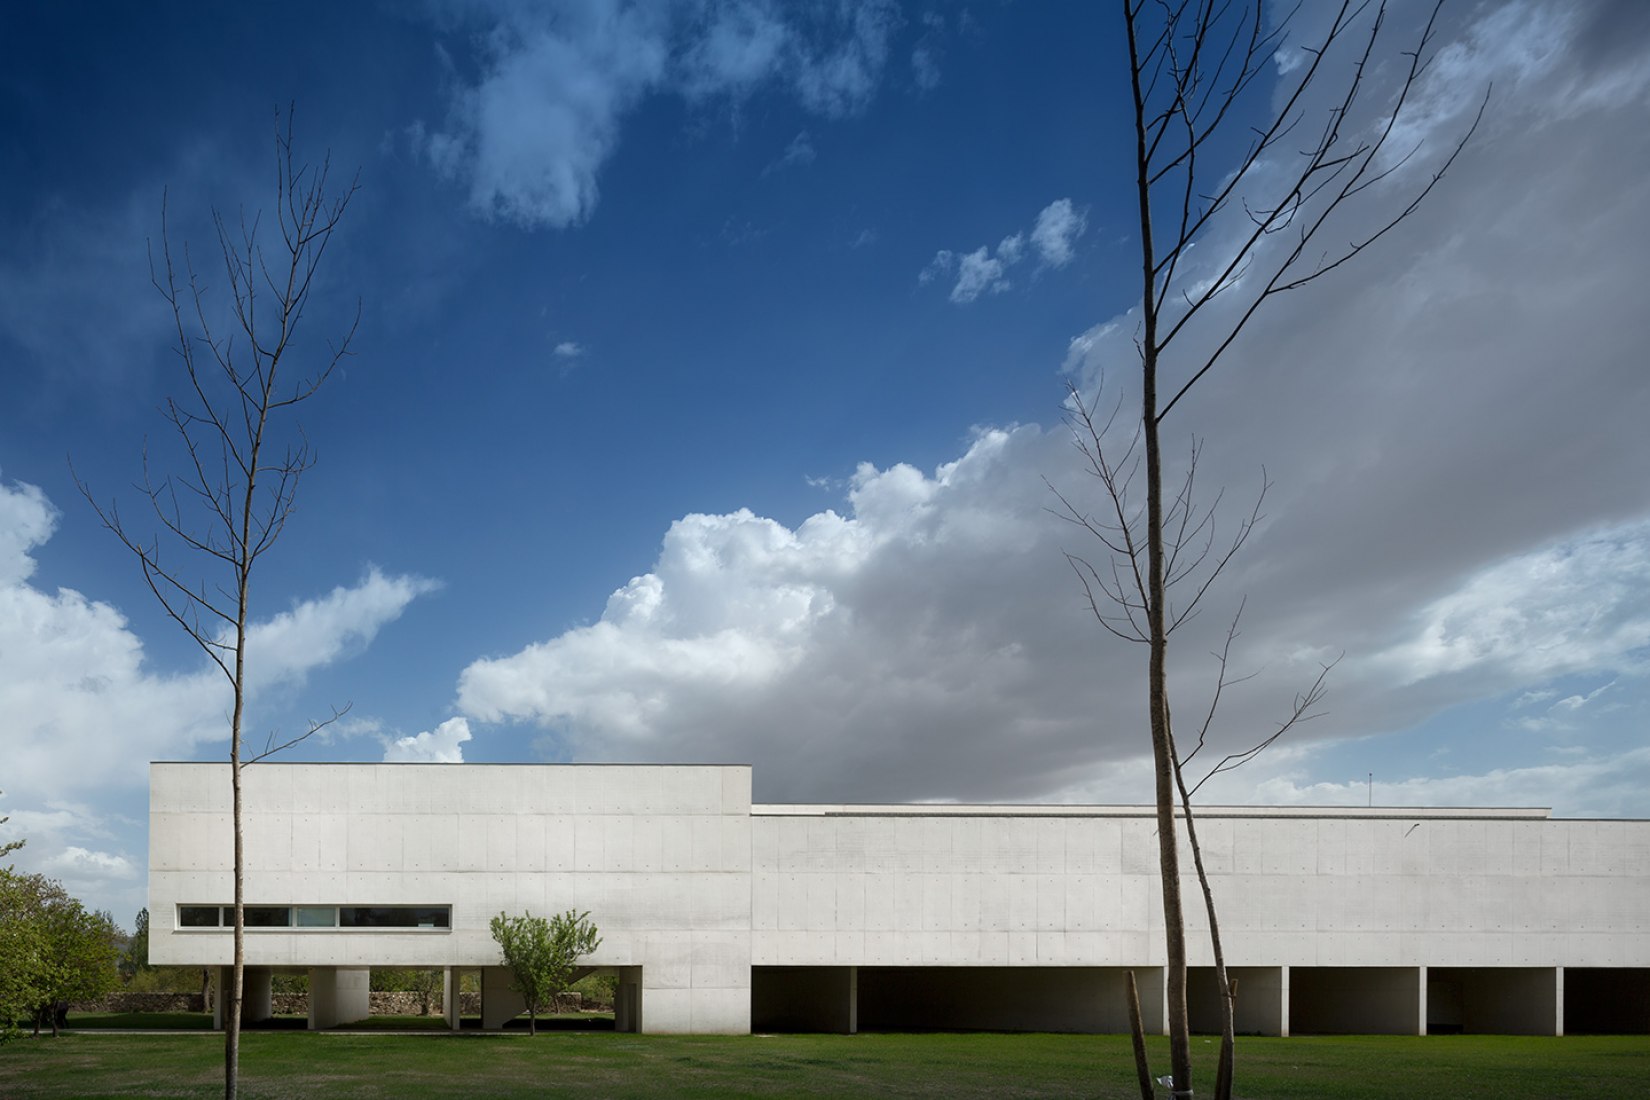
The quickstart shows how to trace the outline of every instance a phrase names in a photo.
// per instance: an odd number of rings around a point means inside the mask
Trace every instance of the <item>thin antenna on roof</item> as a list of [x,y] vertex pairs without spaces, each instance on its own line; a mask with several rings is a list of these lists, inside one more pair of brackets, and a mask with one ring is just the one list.
[[1372,792],[1373,784],[1373,774],[1372,771],[1368,773],[1368,804],[1372,809],[1373,801],[1373,796]]

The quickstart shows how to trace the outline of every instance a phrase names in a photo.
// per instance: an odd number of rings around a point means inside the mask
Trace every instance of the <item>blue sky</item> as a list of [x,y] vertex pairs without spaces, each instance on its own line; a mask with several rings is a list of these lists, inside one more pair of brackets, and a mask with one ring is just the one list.
[[[167,195],[172,231],[210,270],[210,213],[269,205],[274,109],[294,103],[299,150],[361,180],[305,322],[311,351],[363,308],[352,359],[298,418],[320,455],[291,528],[254,581],[259,673],[249,728],[258,739],[350,702],[349,717],[287,759],[750,761],[759,800],[1146,801],[1141,651],[1109,640],[1089,618],[1062,551],[1089,551],[1051,512],[1049,484],[1092,499],[1060,418],[1065,385],[1129,387],[1138,261],[1124,45],[1109,5],[491,2],[412,5],[6,5],[0,23],[0,812],[30,844],[18,856],[128,922],[143,902],[147,760],[223,758],[226,696],[75,489],[68,460],[101,498],[124,500],[179,373],[145,255]],[[1650,384],[1642,229],[1650,210],[1650,26],[1639,4],[1454,3],[1405,134],[1422,150],[1370,207],[1399,202],[1493,85],[1486,124],[1426,207],[1339,277],[1277,302],[1169,423],[1173,453],[1204,437],[1203,483],[1246,501],[1265,472],[1274,484],[1257,534],[1177,650],[1175,695],[1190,714],[1208,694],[1211,646],[1241,597],[1249,600],[1233,666],[1258,675],[1226,701],[1216,744],[1234,747],[1267,730],[1323,661],[1341,657],[1322,718],[1210,791],[1220,801],[1348,802],[1398,803],[1547,805],[1567,815],[1650,815],[1645,672],[1650,646]],[[1394,4],[1395,36],[1415,27],[1415,5]]]

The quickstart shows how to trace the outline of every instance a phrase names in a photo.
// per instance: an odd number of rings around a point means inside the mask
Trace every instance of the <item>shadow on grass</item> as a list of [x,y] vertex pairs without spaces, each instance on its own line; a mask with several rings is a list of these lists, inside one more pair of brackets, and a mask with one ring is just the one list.
[[[577,1012],[538,1017],[536,1026],[539,1032],[596,1031],[616,1031],[615,1019],[612,1013],[590,1012]],[[529,1030],[529,1020],[523,1016],[509,1021],[503,1029],[508,1032],[525,1032]],[[461,1020],[461,1027],[466,1030],[479,1030],[481,1026],[480,1018],[466,1017]]]
[[66,1026],[70,1030],[211,1030],[212,1015],[203,1013],[153,1013],[131,1012],[85,1013],[71,1012]]

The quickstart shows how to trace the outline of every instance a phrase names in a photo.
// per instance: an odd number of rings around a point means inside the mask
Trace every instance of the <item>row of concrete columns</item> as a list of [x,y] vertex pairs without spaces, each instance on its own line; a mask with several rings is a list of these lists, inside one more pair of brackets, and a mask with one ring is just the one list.
[[[862,1027],[891,1030],[916,1027],[1111,1032],[1127,1030],[1126,971],[1120,968],[756,967],[751,972],[751,1025],[756,1030],[856,1033]],[[1276,967],[1232,967],[1228,974],[1237,981],[1236,1029],[1239,1034],[1427,1034],[1433,1032],[1563,1035],[1566,1030],[1566,969],[1560,968],[1362,967]],[[1574,1030],[1650,1033],[1650,971],[1646,970],[1572,970]],[[308,1027],[325,1030],[370,1016],[368,967],[311,967]],[[504,967],[479,967],[482,1028],[500,1029],[526,1009]],[[1219,1029],[1220,1006],[1213,968],[1193,967],[1188,978],[1188,1005],[1193,1031],[1213,1032]],[[618,968],[614,1023],[618,1031],[642,1032],[646,998],[640,966]],[[1135,970],[1143,1016],[1151,1030],[1167,1031],[1166,977],[1162,967]],[[243,990],[243,1023],[256,1023],[272,1016],[272,968],[246,967]],[[444,969],[443,1001],[448,1027],[460,1028],[457,969]],[[214,998],[215,1026],[224,1026],[224,998]],[[228,988],[229,967],[219,968],[218,989]]]

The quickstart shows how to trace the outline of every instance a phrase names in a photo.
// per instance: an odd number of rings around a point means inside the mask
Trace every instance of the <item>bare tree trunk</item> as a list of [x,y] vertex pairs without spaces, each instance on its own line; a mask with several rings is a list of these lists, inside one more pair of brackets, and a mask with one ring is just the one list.
[[1141,422],[1144,439],[1147,486],[1147,615],[1149,650],[1149,715],[1153,755],[1160,877],[1165,927],[1166,988],[1171,1068],[1176,1094],[1190,1094],[1192,1088],[1189,1030],[1186,997],[1186,957],[1175,809],[1175,758],[1170,728],[1166,681],[1167,640],[1161,460],[1157,406],[1158,312],[1154,294],[1156,260],[1153,243],[1150,155],[1147,142],[1148,127],[1142,73],[1133,19],[1129,17],[1129,0],[1123,0],[1128,31],[1137,141],[1137,183],[1143,279],[1142,399]]
[[257,410],[255,426],[251,428],[249,474],[245,480],[241,506],[238,544],[240,557],[237,566],[237,604],[233,683],[234,700],[231,724],[231,756],[233,859],[233,962],[230,1000],[226,1012],[225,1100],[236,1100],[238,1093],[238,1068],[244,993],[245,946],[244,863],[244,818],[242,772],[242,735],[245,699],[246,646],[251,575],[255,542],[255,494],[275,373],[273,363],[267,374]]
[[[1098,618],[1114,633],[1149,645],[1148,695],[1164,925],[1168,1027],[1174,1096],[1192,1096],[1185,935],[1176,820],[1177,788],[1209,917],[1223,1008],[1223,1047],[1217,1091],[1223,1099],[1231,1094],[1234,992],[1226,976],[1214,907],[1173,737],[1167,687],[1168,637],[1191,613],[1258,520],[1258,504],[1225,554],[1211,559],[1185,607],[1169,608],[1167,590],[1205,562],[1208,546],[1181,557],[1213,514],[1193,521],[1192,471],[1175,501],[1164,501],[1160,431],[1161,421],[1230,348],[1266,299],[1311,283],[1354,257],[1408,217],[1442,177],[1476,127],[1477,119],[1397,213],[1343,243],[1320,250],[1313,243],[1341,206],[1394,172],[1381,159],[1425,64],[1437,17],[1436,6],[1397,79],[1396,95],[1368,129],[1349,123],[1387,15],[1382,0],[1341,0],[1329,26],[1286,87],[1270,120],[1253,128],[1237,166],[1211,171],[1197,162],[1210,137],[1235,118],[1246,90],[1270,68],[1289,16],[1269,26],[1264,4],[1163,3],[1123,0],[1136,140],[1136,180],[1141,252],[1140,425],[1147,499],[1143,533],[1125,499],[1134,472],[1101,456],[1102,439],[1079,396],[1077,418],[1089,434],[1080,444],[1111,496],[1116,522],[1097,525],[1063,498],[1069,517],[1099,537],[1115,557],[1110,579],[1071,554]],[[1367,30],[1353,50],[1338,96],[1331,94],[1324,127],[1266,199],[1244,193],[1259,176],[1249,171],[1283,148],[1311,100],[1305,96],[1333,45],[1356,34],[1360,19]],[[1197,351],[1160,396],[1159,370],[1164,349],[1220,295],[1229,291],[1241,302],[1218,326],[1206,351]],[[1236,243],[1195,276],[1180,269],[1223,209],[1241,204],[1249,219]],[[1228,757],[1215,771],[1240,764],[1275,740],[1276,733],[1252,750]],[[1111,622],[1096,601],[1096,589],[1109,596],[1122,614]],[[1157,190],[1163,190],[1164,241],[1155,241]],[[1128,570],[1116,571],[1117,556],[1126,559]]]
[[[240,725],[243,705],[241,685],[238,681],[232,720],[231,772],[232,790],[233,866],[233,948],[232,973],[225,1010],[225,1100],[236,1100],[238,1093],[238,1071],[244,980],[244,869]],[[244,618],[240,645],[244,647]]]
[[1143,1023],[1139,1003],[1138,990],[1134,971],[1129,969],[1126,973],[1127,993],[1133,1051],[1142,1100],[1154,1100],[1154,1092],[1145,1042]]
[[1217,988],[1221,1006],[1222,1034],[1215,1090],[1216,1100],[1231,1100],[1234,1062],[1235,1034],[1235,984],[1229,980],[1220,936],[1217,912],[1212,890],[1204,865],[1190,800],[1181,769],[1176,765],[1175,778],[1181,797],[1188,839],[1207,913]]

